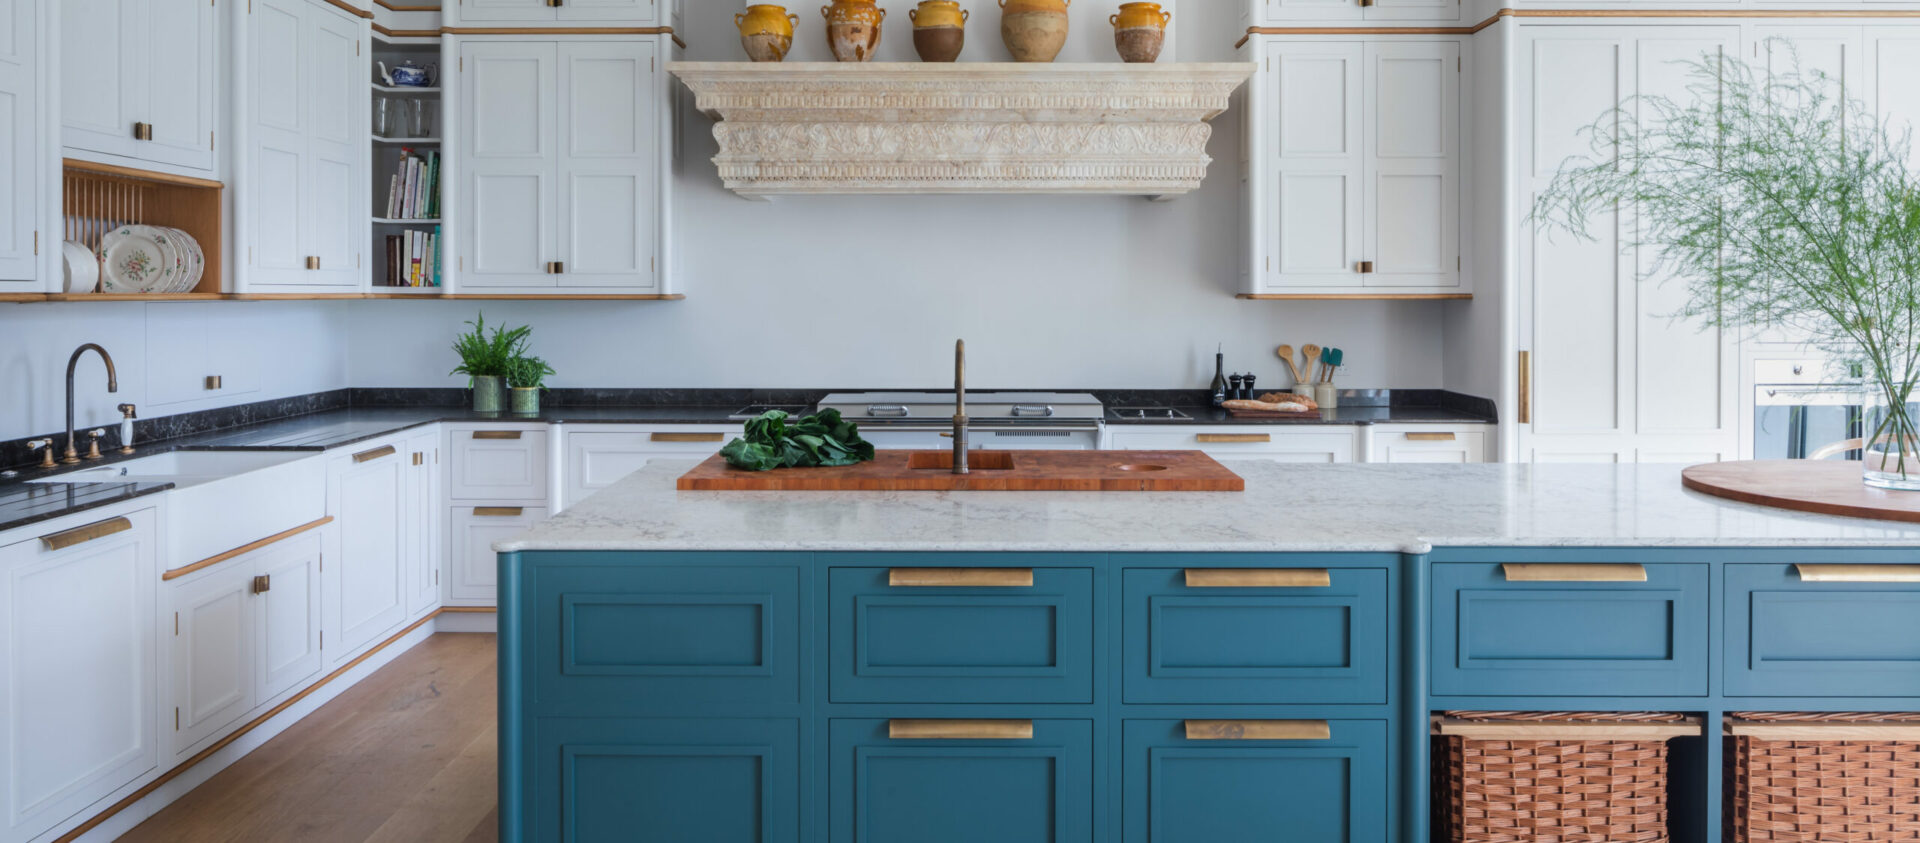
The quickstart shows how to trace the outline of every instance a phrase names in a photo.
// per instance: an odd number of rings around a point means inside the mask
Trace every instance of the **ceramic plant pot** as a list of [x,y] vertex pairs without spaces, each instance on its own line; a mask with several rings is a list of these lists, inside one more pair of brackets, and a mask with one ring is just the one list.
[[510,407],[511,412],[517,415],[538,415],[540,411],[540,388],[511,388]]
[[954,62],[964,49],[965,33],[964,26],[970,14],[967,10],[961,9],[957,0],[926,0],[908,13],[914,25],[913,38],[916,51],[923,62]]
[[1146,2],[1131,2],[1121,4],[1119,13],[1109,17],[1115,29],[1116,46],[1124,62],[1132,63],[1152,63],[1156,61],[1164,44],[1167,26],[1170,22],[1171,13],[1163,11],[1158,3]]
[[490,413],[502,411],[505,401],[505,378],[498,376],[475,376],[471,378],[473,403],[472,409],[476,412]]
[[1068,10],[1071,0],[999,0],[1002,11],[1002,33],[1005,44],[1016,61],[1050,63],[1058,56],[1068,37]]
[[821,7],[822,14],[827,23],[827,34],[830,50],[838,62],[866,62],[872,60],[881,38],[881,26],[887,11],[876,6],[874,0],[836,0],[831,5]]
[[798,16],[788,13],[782,5],[749,5],[746,12],[736,14],[734,19],[742,40],[742,44],[750,59],[755,62],[780,62],[790,50]]

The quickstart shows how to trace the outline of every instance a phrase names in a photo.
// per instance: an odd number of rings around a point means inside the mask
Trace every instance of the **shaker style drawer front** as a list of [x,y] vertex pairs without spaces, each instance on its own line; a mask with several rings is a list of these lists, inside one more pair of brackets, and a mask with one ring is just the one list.
[[536,710],[574,713],[652,711],[704,713],[716,703],[766,707],[799,703],[801,569],[791,566],[691,566],[642,568],[551,566],[538,569],[532,596],[537,674],[532,703]]
[[834,568],[830,574],[830,686],[832,702],[1013,703],[1091,703],[1093,696],[1093,593],[1090,569],[934,568]]
[[1433,618],[1432,692],[1437,695],[1617,696],[1630,695],[1698,696],[1707,692],[1709,566],[1701,564],[1515,564],[1437,563],[1432,566]]
[[[1088,843],[1092,842],[1093,741],[1090,720],[940,721],[939,728],[906,730],[925,721],[838,718],[828,725],[830,840],[863,843],[981,843],[985,841],[1045,841],[1049,843]],[[1002,726],[1025,726],[1024,731],[1008,732]]]
[[522,839],[530,841],[579,841],[632,840],[641,829],[648,840],[794,843],[801,838],[799,807],[801,784],[800,721],[787,719],[657,719],[651,720],[542,718],[532,726],[532,773],[538,798],[529,799]]
[[544,430],[454,430],[450,432],[452,465],[450,471],[449,494],[455,500],[544,500],[547,495],[548,432]]
[[1263,704],[1268,703],[1378,704],[1387,702],[1387,571],[1374,569],[1130,569],[1123,574],[1124,702],[1131,703]]
[[[1217,843],[1221,841],[1297,840],[1318,843],[1385,843],[1388,839],[1387,727],[1381,721],[1269,721],[1227,722],[1226,728],[1198,730],[1192,720],[1131,720],[1123,724],[1122,815],[1125,843]],[[1270,725],[1275,737],[1308,734],[1302,739],[1259,739]],[[1300,732],[1296,726],[1315,726],[1319,731]]]
[[1920,570],[1917,566],[1738,564],[1726,566],[1726,693],[1737,696],[1920,696]]

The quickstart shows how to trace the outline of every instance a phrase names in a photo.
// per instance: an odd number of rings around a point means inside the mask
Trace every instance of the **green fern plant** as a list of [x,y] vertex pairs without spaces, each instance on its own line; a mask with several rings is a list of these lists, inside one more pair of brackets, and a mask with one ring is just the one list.
[[541,358],[532,356],[518,356],[508,361],[505,374],[509,387],[520,389],[543,389],[545,378],[554,374],[554,370]]
[[453,349],[462,361],[449,374],[463,374],[472,377],[506,377],[511,361],[523,356],[530,338],[531,326],[521,326],[509,329],[497,327],[489,334],[483,313],[479,313],[476,320],[467,322],[472,329],[457,336],[453,344]]

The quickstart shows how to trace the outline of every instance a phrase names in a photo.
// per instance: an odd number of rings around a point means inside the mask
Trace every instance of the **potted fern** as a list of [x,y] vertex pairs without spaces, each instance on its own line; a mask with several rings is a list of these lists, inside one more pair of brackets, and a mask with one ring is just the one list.
[[[1920,376],[1920,180],[1909,166],[1910,131],[1877,122],[1866,105],[1846,98],[1839,82],[1818,71],[1770,71],[1712,53],[1687,64],[1689,89],[1685,97],[1643,96],[1624,102],[1586,129],[1594,154],[1569,160],[1537,199],[1532,219],[1544,228],[1585,236],[1597,213],[1621,212],[1625,246],[1658,255],[1646,276],[1682,279],[1689,295],[1681,315],[1718,327],[1783,330],[1828,353],[1837,380],[1859,371],[1867,395],[1863,441],[1849,444],[1864,452],[1863,482],[1879,488],[1920,490],[1920,411],[1911,398]],[[1777,43],[1773,55],[1791,49]]]
[[512,413],[522,415],[538,415],[540,411],[540,394],[544,387],[544,379],[556,372],[541,358],[532,356],[517,356],[508,362],[506,369],[506,379],[510,394],[510,408]]
[[489,334],[482,312],[475,321],[466,322],[472,329],[456,337],[453,347],[462,362],[449,374],[466,374],[470,379],[473,410],[477,412],[501,412],[505,399],[505,382],[510,362],[523,356],[531,331],[529,325],[508,329],[496,327]]

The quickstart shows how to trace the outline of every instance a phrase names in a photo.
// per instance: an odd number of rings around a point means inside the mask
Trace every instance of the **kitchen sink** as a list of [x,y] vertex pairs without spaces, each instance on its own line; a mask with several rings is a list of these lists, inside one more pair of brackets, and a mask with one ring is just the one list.
[[[998,471],[1011,471],[1016,467],[1013,454],[1002,451],[969,451],[968,459],[969,470]],[[940,470],[951,471],[954,466],[954,456],[951,450],[946,451],[916,451],[908,454],[907,467],[911,470]]]
[[27,482],[35,483],[108,483],[131,482],[172,482],[179,488],[194,486],[303,459],[312,455],[297,452],[217,451],[176,451],[68,472]]

